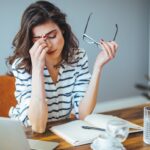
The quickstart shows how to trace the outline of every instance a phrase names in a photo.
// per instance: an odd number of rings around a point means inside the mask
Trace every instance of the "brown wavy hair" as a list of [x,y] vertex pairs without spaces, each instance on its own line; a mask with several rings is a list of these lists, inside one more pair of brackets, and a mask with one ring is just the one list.
[[51,3],[47,1],[38,1],[34,3],[33,3],[24,11],[21,22],[21,26],[19,31],[16,35],[14,39],[12,44],[14,49],[13,55],[8,57],[7,59],[7,63],[8,65],[12,65],[14,61],[19,57],[22,61],[18,64],[17,68],[24,68],[27,72],[31,74],[32,69],[31,58],[29,52],[30,48],[33,46],[32,37],[32,30],[34,26],[40,25],[50,20],[51,21],[55,23],[63,32],[64,42],[65,40],[64,46],[62,52],[62,60],[68,64],[70,64],[75,58],[75,54],[78,49],[79,45],[79,43],[76,37],[73,33],[70,26],[66,21],[66,14],[65,14],[57,7]]

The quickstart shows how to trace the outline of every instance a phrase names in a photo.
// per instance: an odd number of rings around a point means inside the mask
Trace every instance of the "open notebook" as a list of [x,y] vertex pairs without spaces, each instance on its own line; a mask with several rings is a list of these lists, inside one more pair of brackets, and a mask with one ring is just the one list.
[[[107,125],[108,121],[113,120],[118,120],[116,119],[122,120],[124,120],[123,119],[113,116],[109,115],[97,114],[92,114],[88,116],[83,120],[78,120],[72,121],[68,123],[62,124],[61,125],[53,126],[50,130],[65,140],[69,143],[75,146],[91,143],[94,139],[98,137],[99,135],[104,134],[105,131],[102,130],[105,130]],[[138,132],[143,130],[143,127],[127,121],[125,120],[123,121],[127,122],[129,129],[129,133],[131,133]],[[97,130],[91,130],[83,129],[83,126],[97,127],[102,129],[101,131]]]

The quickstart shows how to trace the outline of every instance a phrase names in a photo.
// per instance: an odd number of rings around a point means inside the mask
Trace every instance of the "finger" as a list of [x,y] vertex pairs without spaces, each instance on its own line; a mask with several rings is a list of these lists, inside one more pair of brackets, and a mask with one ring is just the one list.
[[41,41],[42,44],[39,45],[39,44],[34,47],[31,48],[30,53],[31,57],[38,57],[40,54],[43,48],[44,48],[48,45],[44,42],[42,43]]
[[37,50],[35,49],[38,49],[39,45],[44,44],[42,43],[46,43],[44,39],[42,38],[41,38],[35,42],[32,49],[31,50],[32,54],[33,53]]
[[109,58],[112,59],[113,57],[111,50],[111,48],[107,43],[107,42],[102,41],[102,44],[104,48],[107,53]]
[[45,59],[46,54],[48,51],[49,50],[48,47],[45,47],[42,51],[39,57],[40,61],[41,60]]
[[39,57],[42,52],[45,48],[49,48],[48,47],[46,43],[43,43],[40,45],[39,46],[35,53],[35,57]]
[[111,49],[111,54],[112,52],[113,57],[115,57],[116,51],[115,45],[113,43],[109,42],[107,42],[107,43]]
[[112,43],[115,51],[115,56],[118,49],[118,45],[115,41],[111,41],[111,45]]
[[112,42],[115,46],[115,50],[119,49],[118,48],[118,44],[114,41],[111,41],[111,44]]
[[106,51],[104,46],[103,43],[104,40],[100,40],[101,48],[106,54],[109,58],[109,53]]
[[107,46],[108,44],[109,49],[108,49],[111,54],[111,58],[114,58],[115,56],[115,49],[114,45],[110,42],[106,42]]

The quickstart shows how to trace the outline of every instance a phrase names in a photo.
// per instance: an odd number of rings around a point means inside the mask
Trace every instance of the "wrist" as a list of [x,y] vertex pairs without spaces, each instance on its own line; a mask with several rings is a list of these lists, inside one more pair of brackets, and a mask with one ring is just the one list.
[[103,65],[100,65],[95,63],[93,71],[101,72],[101,71],[103,67]]
[[37,75],[43,75],[43,73],[44,69],[38,68],[32,68],[32,75],[36,74]]

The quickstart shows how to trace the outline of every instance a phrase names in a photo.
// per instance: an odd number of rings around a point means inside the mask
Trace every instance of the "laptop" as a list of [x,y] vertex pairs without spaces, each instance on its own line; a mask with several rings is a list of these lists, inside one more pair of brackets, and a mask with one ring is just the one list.
[[19,121],[13,120],[9,118],[0,117],[0,150],[33,150],[52,150],[58,146],[58,143],[56,142],[35,140],[27,139],[25,133],[21,124]]

